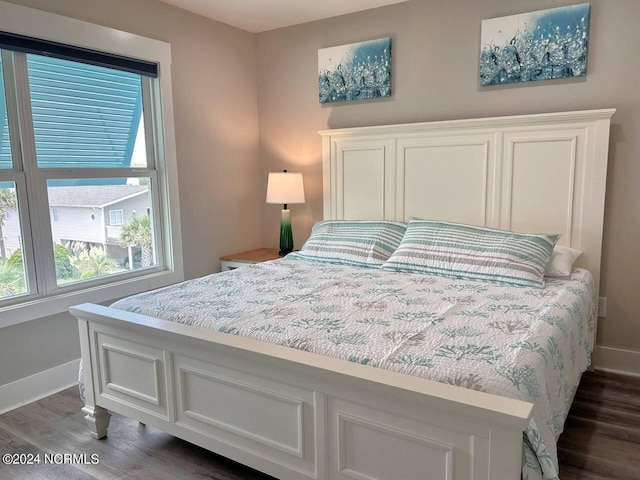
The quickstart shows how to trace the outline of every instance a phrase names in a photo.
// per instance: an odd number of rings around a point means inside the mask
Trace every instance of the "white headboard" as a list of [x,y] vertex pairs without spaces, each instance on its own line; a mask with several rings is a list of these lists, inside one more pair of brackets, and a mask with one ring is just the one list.
[[562,233],[560,244],[583,250],[580,265],[590,270],[599,288],[610,118],[616,109],[572,112],[327,130],[319,132],[323,138],[324,219],[381,219],[405,221],[411,216],[479,225],[531,233]]

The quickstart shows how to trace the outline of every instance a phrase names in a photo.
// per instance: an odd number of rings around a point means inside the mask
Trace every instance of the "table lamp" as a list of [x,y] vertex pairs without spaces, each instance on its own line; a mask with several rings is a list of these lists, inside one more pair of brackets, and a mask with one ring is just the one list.
[[281,213],[280,244],[279,256],[285,256],[293,250],[293,241],[289,204],[300,204],[305,202],[303,182],[302,174],[289,172],[285,170],[282,172],[275,172],[269,173],[268,179],[266,203],[273,204],[284,204]]

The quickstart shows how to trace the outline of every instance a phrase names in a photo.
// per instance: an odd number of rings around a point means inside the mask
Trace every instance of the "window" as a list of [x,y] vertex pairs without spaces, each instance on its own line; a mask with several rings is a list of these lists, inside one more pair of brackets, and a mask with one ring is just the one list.
[[[113,29],[96,26],[88,40],[93,45],[102,42],[105,50],[134,49],[138,41],[142,59],[157,56],[157,63],[60,43],[44,41],[0,31],[0,310],[57,301],[55,308],[40,308],[47,313],[66,310],[67,306],[86,301],[99,301],[175,282],[182,278],[179,236],[175,230],[177,208],[169,200],[178,191],[168,172],[175,171],[172,131],[164,131],[163,120],[173,121],[160,101],[160,90],[171,85],[157,76],[158,63],[166,65],[163,72],[169,74],[170,57],[167,44],[128,34],[127,46],[113,45]],[[26,9],[24,13],[57,23],[61,38],[68,29],[84,23]],[[0,5],[0,30],[7,27],[1,9],[22,7]]]
[[18,203],[16,193],[16,184],[12,182],[0,182],[0,301],[5,299],[18,297],[26,293],[26,281],[24,263],[21,251],[22,247],[20,225],[17,214],[11,216],[9,212],[18,212]]
[[[17,213],[19,208],[15,180],[10,169],[12,165],[12,158],[10,144],[6,97],[4,84],[0,81],[0,196],[0,301],[21,296],[26,292],[26,280],[24,264],[21,252],[23,246],[21,240],[21,227]],[[2,59],[0,57],[0,77],[4,71]]]
[[[139,269],[161,265],[151,253],[158,250],[153,220],[156,216],[153,198],[157,174],[146,147],[150,139],[145,138],[143,97],[150,89],[151,78],[135,73],[63,59],[3,50],[1,57],[15,75],[4,75],[4,81],[16,95],[15,105],[29,105],[16,113],[16,127],[21,133],[20,140],[31,139],[31,148],[18,155],[10,146],[11,134],[7,120],[2,165],[7,173],[18,174],[22,171],[27,178],[46,181],[48,205],[52,212],[50,226],[30,221],[31,230],[50,235],[43,240],[51,245],[42,258],[26,259],[35,263],[36,279],[40,270],[50,277],[51,292],[61,286],[119,274],[128,271],[124,266],[131,246],[149,253],[145,261],[138,265]],[[9,237],[0,243],[0,256],[8,276],[0,290],[4,296],[39,292],[43,290],[36,280],[24,282],[24,271],[10,269],[11,265],[22,265],[23,247],[15,239],[20,233],[20,221],[10,222],[9,213],[17,208],[17,199],[38,205],[37,190],[26,181],[23,195],[16,195],[15,182],[0,190],[0,195]],[[124,225],[122,209],[109,210],[108,226],[103,219],[103,211],[114,203],[150,210],[148,221],[142,222],[132,215]],[[6,107],[4,117],[12,114]],[[153,126],[149,125],[146,132],[153,132]],[[21,280],[12,280],[16,274]]]
[[117,226],[122,225],[123,221],[123,210],[111,210],[109,211],[110,219],[110,225]]

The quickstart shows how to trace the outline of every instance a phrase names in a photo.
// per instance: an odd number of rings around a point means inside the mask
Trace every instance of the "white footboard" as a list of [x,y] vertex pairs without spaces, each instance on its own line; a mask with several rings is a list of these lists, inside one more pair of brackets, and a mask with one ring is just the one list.
[[70,310],[78,318],[86,387],[85,414],[95,437],[105,436],[109,409],[152,426],[281,479],[434,480],[515,480],[520,478],[522,451],[522,431],[527,425],[533,408],[531,404],[243,338],[170,322],[86,303]]

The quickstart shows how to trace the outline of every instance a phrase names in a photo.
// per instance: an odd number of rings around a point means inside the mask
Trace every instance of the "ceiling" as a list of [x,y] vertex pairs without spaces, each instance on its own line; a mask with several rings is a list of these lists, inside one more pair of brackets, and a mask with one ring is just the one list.
[[214,19],[250,32],[256,33],[355,12],[406,1],[408,0],[160,0],[166,3]]

